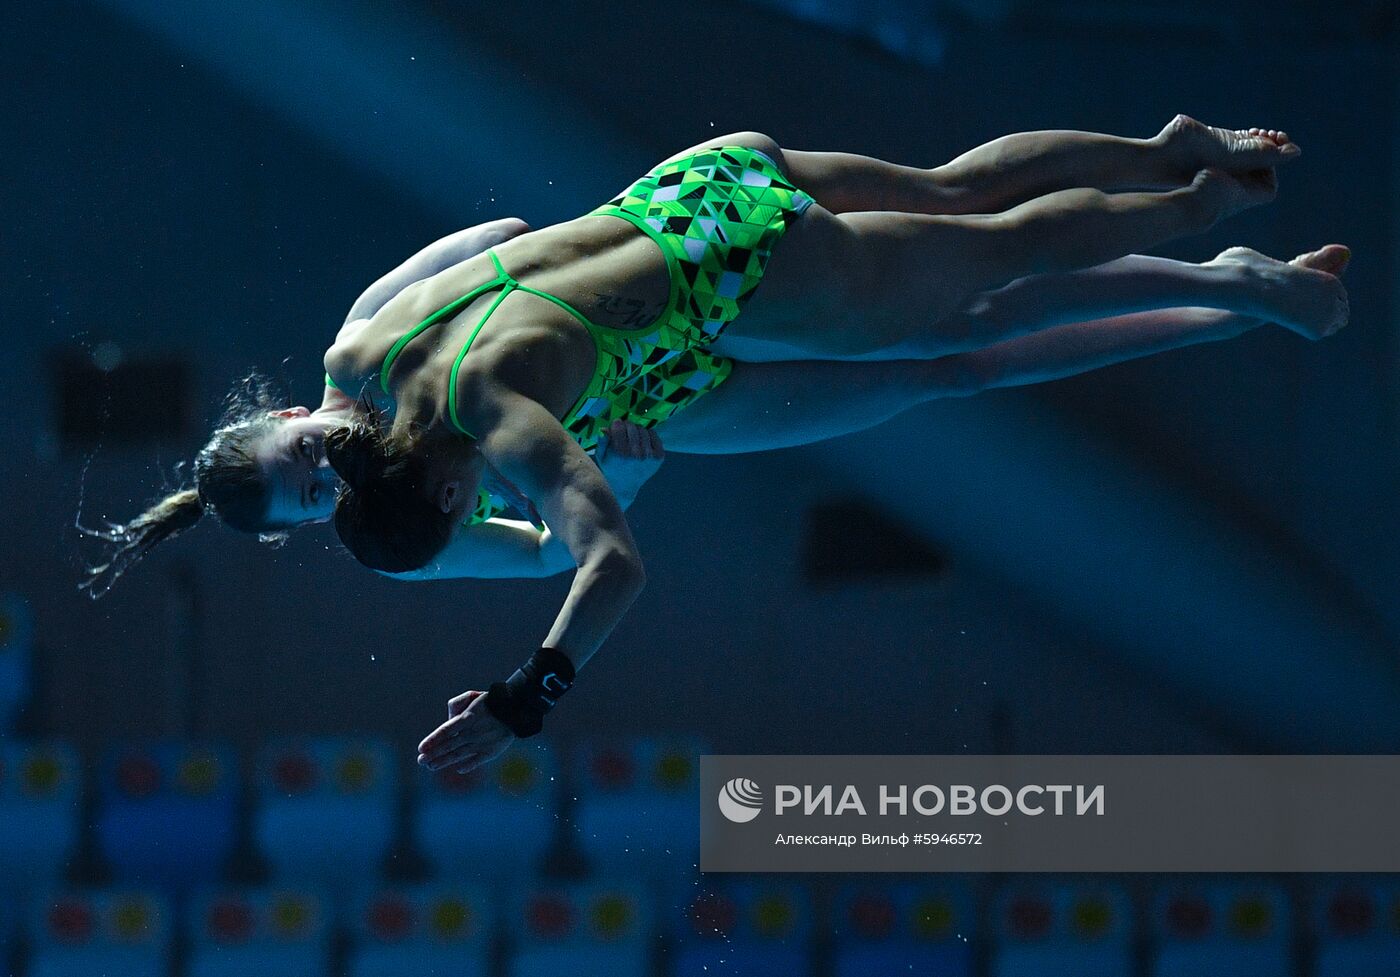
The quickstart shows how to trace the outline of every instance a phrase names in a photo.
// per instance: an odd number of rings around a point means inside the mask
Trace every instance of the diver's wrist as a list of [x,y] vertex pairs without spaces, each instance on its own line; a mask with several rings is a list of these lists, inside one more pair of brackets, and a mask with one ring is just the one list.
[[527,738],[541,732],[544,718],[573,683],[577,671],[567,656],[556,648],[540,648],[507,681],[494,683],[486,693],[486,708],[519,738]]

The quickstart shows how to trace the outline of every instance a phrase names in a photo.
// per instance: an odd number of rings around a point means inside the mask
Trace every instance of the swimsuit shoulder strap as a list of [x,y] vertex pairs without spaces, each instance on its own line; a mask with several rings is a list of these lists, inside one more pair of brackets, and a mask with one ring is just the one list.
[[[518,283],[506,272],[494,252],[487,250],[497,274],[493,279],[477,287],[430,315],[396,341],[385,356],[380,372],[380,387],[385,395],[389,395],[389,377],[393,364],[406,346],[425,330],[454,316],[476,299],[487,292],[497,288],[503,289],[502,296]],[[499,304],[499,298],[492,304],[491,311]]]
[[449,416],[451,424],[458,432],[470,437],[475,437],[462,424],[458,415],[456,400],[457,381],[460,367],[480,331],[508,294],[517,289],[550,301],[572,315],[592,331],[600,328],[570,304],[554,295],[523,285],[507,272],[495,252],[489,248],[486,252],[496,271],[495,277],[434,312],[400,337],[387,352],[380,369],[380,386],[385,395],[390,395],[389,378],[392,366],[406,346],[424,331],[456,315],[476,299],[490,291],[499,289],[499,293],[489,306],[469,335],[453,362],[449,377]]
[[[491,303],[468,337],[454,360],[449,376],[448,403],[450,423],[458,432],[474,439],[476,437],[463,426],[458,416],[456,395],[459,369],[473,342],[485,324],[508,294],[523,286],[505,271],[494,252],[487,251],[499,273],[492,287],[500,287],[500,292]],[[477,290],[480,295],[484,290]]]
[[459,369],[473,342],[482,328],[507,295],[514,291],[518,291],[545,299],[567,312],[579,321],[594,335],[605,328],[597,325],[569,303],[556,296],[520,283],[504,269],[494,252],[487,251],[499,273],[492,287],[501,287],[501,292],[488,308],[467,339],[454,361],[449,378],[449,415],[452,426],[460,433],[475,438],[462,424],[457,413],[456,392]]

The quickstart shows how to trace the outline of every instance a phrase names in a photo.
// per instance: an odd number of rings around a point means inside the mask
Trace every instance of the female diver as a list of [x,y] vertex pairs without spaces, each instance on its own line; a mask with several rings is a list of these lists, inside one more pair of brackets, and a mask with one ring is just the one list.
[[[1221,131],[1180,116],[1148,141],[1065,131],[1007,136],[929,171],[846,154],[785,151],[760,133],[742,133],[704,144],[666,161],[607,205],[574,221],[510,237],[477,257],[422,269],[415,283],[387,282],[372,315],[351,318],[324,359],[329,383],[365,403],[330,389],[319,419],[302,408],[284,412],[259,435],[303,449],[306,475],[266,487],[279,462],[246,447],[239,463],[261,487],[261,504],[235,517],[207,486],[226,465],[207,457],[192,501],[250,529],[277,529],[325,512],[326,502],[294,485],[330,487],[316,471],[321,445],[345,483],[334,506],[337,531],[358,559],[375,570],[413,579],[475,575],[539,575],[577,567],[568,599],[542,646],[509,681],[453,698],[447,721],[419,745],[424,765],[465,769],[498,755],[514,737],[530,735],[642,589],[642,566],[615,493],[587,453],[619,420],[644,429],[663,423],[669,450],[720,454],[807,443],[866,428],[926,400],[1060,377],[1169,348],[1233,336],[1268,320],[1317,339],[1346,324],[1345,249],[1333,245],[1285,264],[1237,247],[1200,266],[1133,254],[1273,198],[1275,167],[1298,156],[1298,148],[1280,131]],[[511,501],[537,525],[498,518]],[[131,553],[159,531],[123,536]]]

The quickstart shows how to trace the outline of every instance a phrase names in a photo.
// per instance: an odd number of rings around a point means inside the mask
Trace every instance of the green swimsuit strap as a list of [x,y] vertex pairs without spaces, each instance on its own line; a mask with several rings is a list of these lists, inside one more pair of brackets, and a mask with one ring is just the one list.
[[[503,288],[502,297],[517,283],[505,271],[494,252],[487,250],[496,270],[497,276],[433,313],[401,337],[390,349],[386,355],[380,370],[380,386],[385,395],[389,395],[389,374],[394,362],[408,343],[425,330],[454,316],[478,297],[496,288]],[[499,297],[485,315],[489,316],[499,302]],[[472,333],[472,339],[480,328],[478,323],[477,330]]]
[[[448,402],[450,422],[457,431],[475,440],[475,436],[460,423],[457,408],[457,381],[460,365],[479,332],[496,309],[510,292],[521,286],[502,271],[506,279],[501,286],[501,292],[492,302],[474,328],[454,360],[449,377]],[[492,254],[493,262],[496,257]]]
[[469,437],[476,438],[462,424],[458,415],[456,400],[457,379],[461,364],[480,331],[507,295],[517,290],[545,299],[566,311],[592,331],[602,329],[564,300],[545,292],[523,285],[507,272],[493,250],[486,250],[496,272],[496,276],[433,313],[397,340],[385,356],[380,371],[380,388],[389,396],[389,375],[394,363],[404,348],[425,330],[454,316],[479,297],[492,290],[501,289],[472,331],[453,362],[449,378],[449,416],[452,426],[459,432]]
[[[554,295],[522,284],[505,271],[494,252],[487,251],[498,272],[497,278],[489,287],[501,287],[501,292],[484,313],[454,360],[449,379],[449,414],[451,423],[460,433],[475,439],[474,435],[463,426],[458,416],[456,392],[459,368],[479,332],[507,295],[516,290],[545,299],[569,313],[593,333],[603,328],[598,326],[570,304]],[[483,289],[479,289],[469,294],[468,299],[482,293]],[[458,307],[463,299],[452,307]]]

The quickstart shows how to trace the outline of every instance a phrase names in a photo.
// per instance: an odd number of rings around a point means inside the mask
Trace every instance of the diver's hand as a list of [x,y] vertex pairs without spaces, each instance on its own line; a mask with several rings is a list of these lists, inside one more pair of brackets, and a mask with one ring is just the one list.
[[466,773],[475,767],[493,760],[506,750],[516,736],[486,708],[482,691],[470,690],[448,701],[448,720],[420,743],[418,763],[434,771],[452,768],[459,773]]
[[600,438],[594,459],[617,496],[634,498],[642,486],[660,467],[664,458],[664,449],[655,429],[648,429],[624,420],[618,420],[608,427]]

